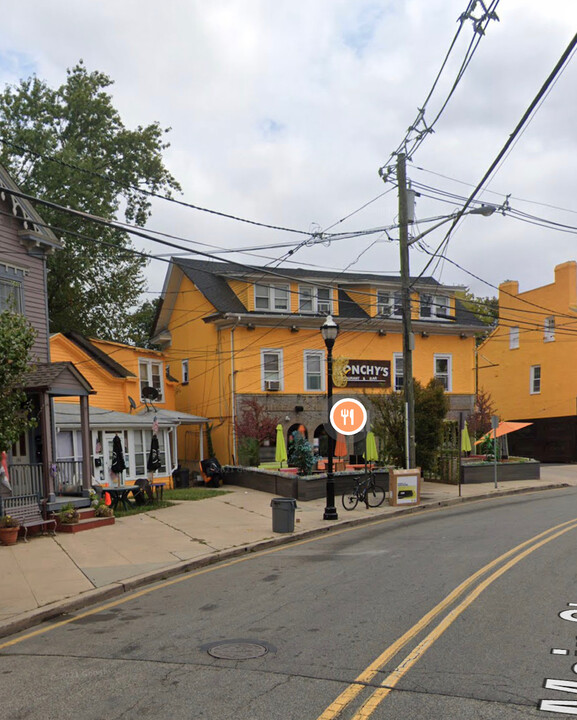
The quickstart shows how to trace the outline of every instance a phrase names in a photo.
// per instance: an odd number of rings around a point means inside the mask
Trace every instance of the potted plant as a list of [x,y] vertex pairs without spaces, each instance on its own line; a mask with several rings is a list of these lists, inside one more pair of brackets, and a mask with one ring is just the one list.
[[12,545],[16,544],[20,527],[19,521],[15,518],[7,514],[0,517],[0,542],[4,545]]
[[90,495],[91,499],[91,506],[93,509],[95,517],[110,517],[114,516],[114,512],[112,508],[105,503],[104,497],[99,497],[93,490]]
[[64,524],[74,524],[79,522],[80,517],[77,509],[70,501],[57,512],[59,523]]

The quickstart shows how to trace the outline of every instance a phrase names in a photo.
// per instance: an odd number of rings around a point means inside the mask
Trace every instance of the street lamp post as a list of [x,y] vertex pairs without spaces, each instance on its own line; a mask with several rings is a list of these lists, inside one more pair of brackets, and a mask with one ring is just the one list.
[[[334,344],[339,332],[339,327],[334,321],[330,314],[325,321],[321,328],[321,333],[327,349],[327,404],[330,426],[330,414],[332,403],[333,380],[332,377],[332,352]],[[337,520],[338,516],[335,505],[335,493],[333,468],[334,442],[333,434],[329,426],[328,439],[327,466],[326,495],[326,505],[323,516],[324,520]]]
[[406,172],[406,160],[405,155],[400,153],[397,160],[397,176],[399,199],[399,225],[401,292],[403,332],[403,383],[406,411],[406,468],[414,468],[416,464],[414,391],[412,354],[414,348],[414,337],[412,329],[410,292],[409,247],[440,226],[451,221],[455,222],[463,216],[473,214],[489,216],[495,212],[496,208],[491,205],[484,205],[470,209],[462,209],[445,218],[424,232],[414,237],[409,238],[408,226],[412,219],[412,209],[408,207]]

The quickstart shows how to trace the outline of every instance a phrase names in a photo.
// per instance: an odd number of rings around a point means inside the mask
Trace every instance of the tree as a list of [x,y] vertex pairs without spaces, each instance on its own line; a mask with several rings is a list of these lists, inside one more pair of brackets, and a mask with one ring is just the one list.
[[312,471],[314,464],[314,455],[312,447],[302,434],[298,431],[294,433],[294,439],[289,448],[289,464],[297,467],[300,475],[309,475]]
[[0,313],[0,452],[7,451],[20,437],[27,429],[35,425],[34,419],[30,417],[30,407],[23,388],[24,378],[29,369],[32,360],[31,351],[36,334],[31,325],[23,315],[8,310]]
[[482,389],[478,390],[475,402],[474,413],[470,416],[468,425],[474,438],[478,439],[491,430],[491,417],[497,414],[490,394]]
[[[107,89],[114,82],[102,72],[89,72],[81,61],[68,72],[66,82],[55,90],[34,76],[4,90],[0,95],[0,160],[26,194],[111,220],[123,213],[125,220],[143,226],[150,214],[150,198],[146,191],[170,195],[171,190],[180,190],[180,186],[164,166],[161,152],[169,146],[164,141],[165,131],[157,122],[131,130],[126,129]],[[143,269],[147,260],[134,253],[128,234],[45,206],[38,208],[43,218],[63,240],[64,249],[49,257],[48,293],[51,332],[77,331],[87,335],[123,341],[127,339],[124,331],[127,312],[136,306],[144,286]]]
[[459,293],[459,298],[466,308],[474,314],[480,320],[486,325],[491,326],[495,324],[498,319],[498,298],[493,296],[480,297],[469,291]]
[[153,323],[160,300],[156,299],[144,301],[140,307],[132,313],[127,316],[125,320],[126,324],[124,335],[121,341],[129,343],[139,347],[154,349],[159,349],[150,339]]
[[245,398],[241,407],[241,412],[236,420],[236,429],[239,440],[246,438],[255,438],[260,445],[266,440],[274,440],[276,437],[276,427],[279,422],[279,417],[271,415],[257,399],[253,398]]
[[[415,404],[415,429],[416,463],[424,472],[433,469],[438,448],[440,444],[443,422],[450,407],[442,385],[438,380],[433,379],[424,387],[418,380],[414,380]],[[392,393],[370,396],[375,412],[373,427],[376,436],[380,438],[386,461],[390,462],[397,467],[403,467],[405,462],[405,401],[402,393]]]

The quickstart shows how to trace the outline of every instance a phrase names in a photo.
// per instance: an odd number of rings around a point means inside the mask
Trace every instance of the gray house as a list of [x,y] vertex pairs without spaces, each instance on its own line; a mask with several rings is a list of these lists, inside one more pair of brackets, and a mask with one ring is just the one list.
[[22,436],[9,451],[9,471],[14,495],[38,494],[47,501],[54,500],[55,491],[54,482],[56,475],[70,472],[72,468],[59,468],[55,462],[55,455],[53,398],[59,396],[80,398],[85,466],[76,469],[86,495],[90,487],[90,439],[88,417],[89,397],[94,391],[88,382],[71,362],[50,363],[49,324],[47,301],[47,256],[60,249],[61,243],[44,223],[30,202],[20,196],[19,188],[4,168],[0,165],[0,312],[13,308],[27,317],[36,332],[36,341],[33,349],[34,363],[27,378],[26,386],[37,420],[37,427]]

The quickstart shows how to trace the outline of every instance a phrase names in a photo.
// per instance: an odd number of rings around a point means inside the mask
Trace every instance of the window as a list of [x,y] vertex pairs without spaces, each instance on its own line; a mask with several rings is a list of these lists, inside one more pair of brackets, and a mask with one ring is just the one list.
[[392,312],[393,317],[402,317],[403,313],[402,306],[402,292],[395,292],[393,298],[393,314]]
[[22,286],[19,281],[0,277],[0,312],[10,310],[21,313],[23,308],[22,299]]
[[321,351],[304,351],[305,391],[324,391],[324,381],[325,373],[323,372],[324,358],[324,353]]
[[446,318],[450,317],[450,300],[448,296],[427,294],[420,294],[420,318]]
[[299,312],[307,313],[332,314],[332,288],[327,287],[325,288],[310,286],[299,286]]
[[182,384],[187,384],[189,381],[189,363],[188,359],[184,359],[183,361],[182,359]]
[[403,353],[393,353],[393,386],[395,391],[399,392],[403,390],[404,364],[403,357]]
[[544,331],[544,342],[551,342],[555,340],[555,319],[553,315],[549,317],[545,318]]
[[530,367],[530,394],[539,394],[541,391],[541,365],[536,365]]
[[434,377],[441,382],[446,392],[452,392],[452,355],[436,355],[434,357]]
[[377,290],[377,315],[388,317],[392,314],[392,303],[393,299],[390,292],[383,290]]
[[278,349],[266,349],[261,351],[262,387],[263,391],[271,391],[282,390],[282,350]]
[[519,349],[519,326],[514,326],[510,327],[509,336],[509,343],[510,349]]
[[139,359],[139,372],[141,396],[141,400],[146,399],[143,393],[144,387],[154,387],[158,392],[158,397],[155,399],[163,403],[164,398],[163,393],[163,363],[160,361],[156,361],[148,359]]
[[255,310],[287,311],[290,309],[289,296],[289,285],[269,285],[255,284]]
[[[134,452],[134,471],[137,477],[146,477],[148,457],[150,450],[152,435],[152,430],[133,430]],[[160,468],[155,472],[159,475],[163,475],[167,473],[167,461],[165,445],[165,432],[161,430],[157,435],[159,446],[159,457],[161,464]],[[127,466],[129,466],[129,459],[132,460],[130,450],[126,459]]]

